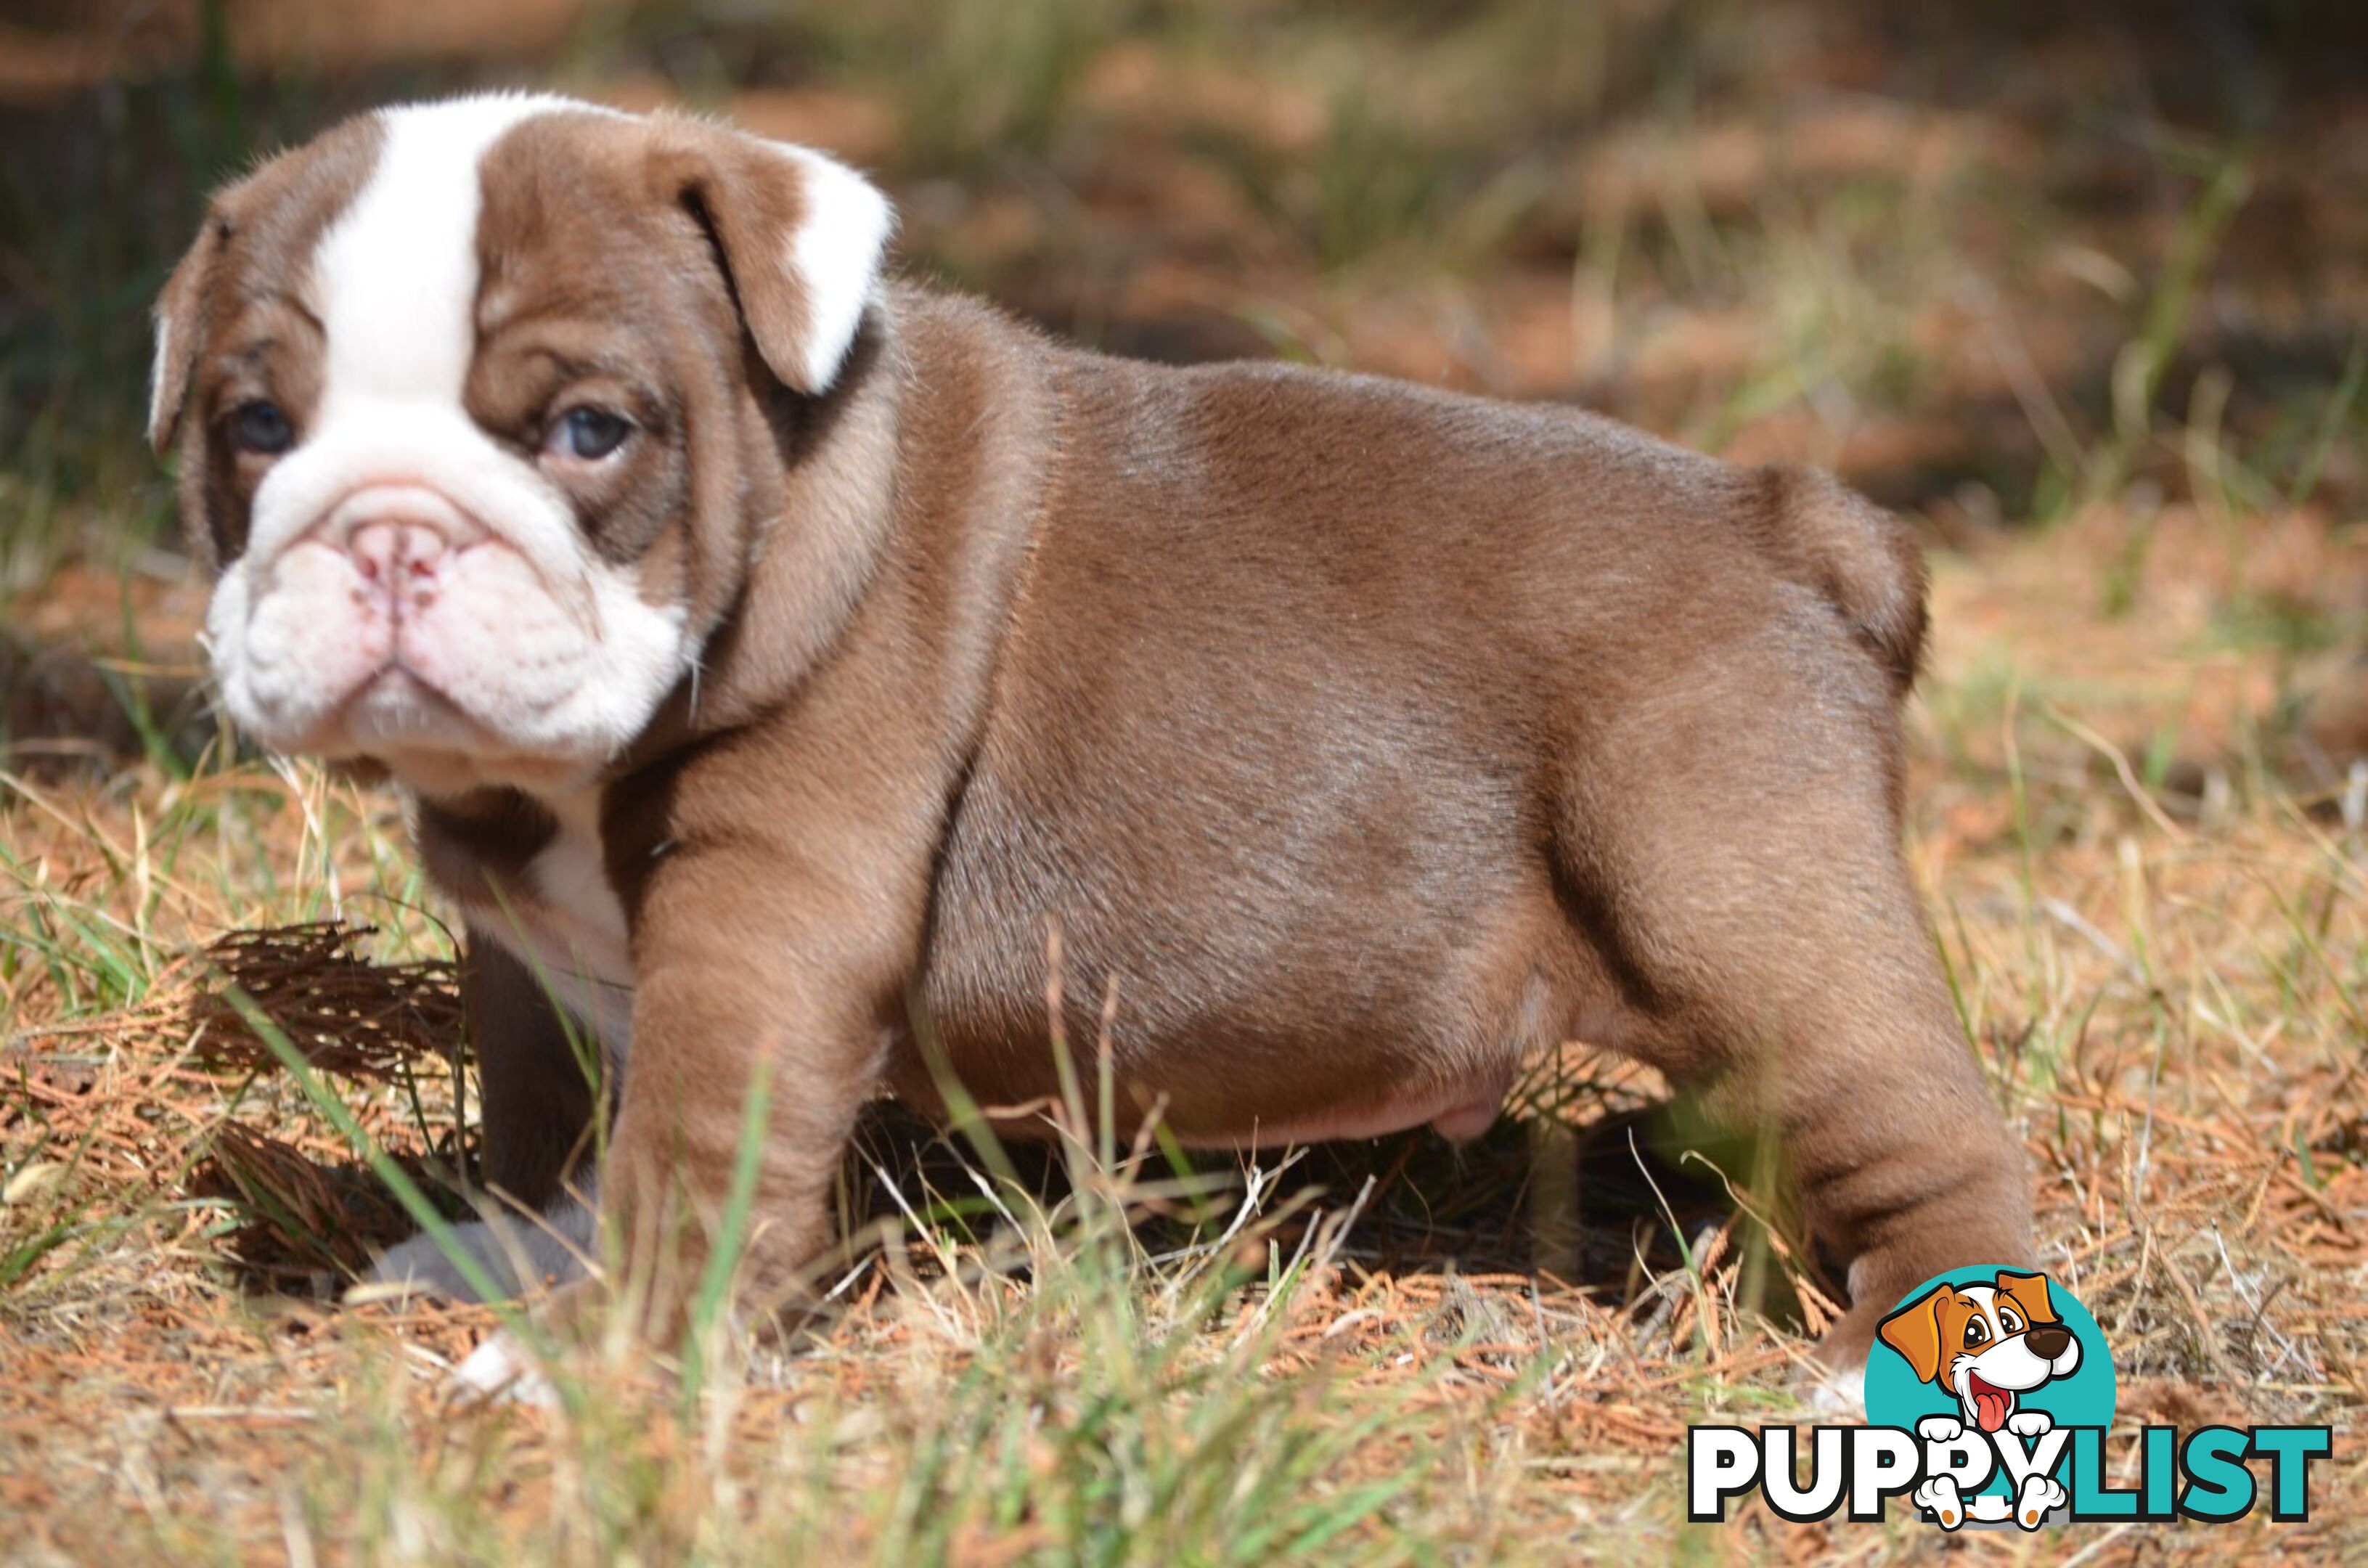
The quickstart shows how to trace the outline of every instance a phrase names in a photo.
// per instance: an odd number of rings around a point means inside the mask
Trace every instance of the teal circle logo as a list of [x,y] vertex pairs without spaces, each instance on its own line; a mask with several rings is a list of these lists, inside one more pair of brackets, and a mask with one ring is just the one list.
[[[2055,1427],[2110,1426],[2115,1407],[2117,1381],[2098,1322],[2072,1293],[2043,1272],[1994,1265],[1956,1268],[1934,1277],[1903,1297],[1883,1322],[1865,1372],[1865,1403],[1870,1423],[1918,1431],[1930,1417],[1956,1422],[1967,1434],[2013,1433],[2034,1426],[2036,1415]],[[2069,1447],[2050,1472],[2060,1482],[2068,1478]],[[2006,1493],[2009,1480],[1998,1473],[1983,1491]]]

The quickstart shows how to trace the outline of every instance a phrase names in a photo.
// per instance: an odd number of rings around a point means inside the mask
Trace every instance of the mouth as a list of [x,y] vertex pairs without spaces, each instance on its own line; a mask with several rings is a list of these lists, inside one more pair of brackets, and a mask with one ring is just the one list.
[[583,759],[521,749],[483,722],[436,685],[393,658],[355,687],[328,722],[340,734],[335,748],[321,747],[322,755],[363,756],[386,767],[405,785],[432,793],[450,793],[492,783],[530,790],[561,788],[581,777]]
[[345,744],[339,748],[390,761],[397,755],[449,752],[483,756],[510,751],[459,702],[398,659],[391,659],[353,688],[327,722],[341,733]]
[[391,658],[356,686],[338,708],[350,732],[391,734],[446,730],[461,724],[475,730],[475,722],[441,689],[406,666],[400,659]]
[[1999,1388],[1976,1373],[1969,1373],[1965,1396],[1973,1402],[1977,1424],[1985,1433],[1994,1433],[2001,1429],[2014,1409],[2016,1399],[2013,1392]]

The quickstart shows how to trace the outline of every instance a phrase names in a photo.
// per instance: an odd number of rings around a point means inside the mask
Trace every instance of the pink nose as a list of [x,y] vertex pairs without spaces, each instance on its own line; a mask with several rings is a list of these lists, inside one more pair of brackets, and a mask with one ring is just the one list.
[[422,608],[432,602],[441,585],[441,574],[450,546],[443,532],[430,525],[403,517],[369,521],[355,528],[347,540],[347,550],[355,568],[371,596],[392,609]]

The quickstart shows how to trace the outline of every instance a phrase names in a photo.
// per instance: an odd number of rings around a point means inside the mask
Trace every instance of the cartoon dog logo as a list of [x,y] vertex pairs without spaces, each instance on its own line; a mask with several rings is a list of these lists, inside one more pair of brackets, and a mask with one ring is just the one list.
[[[1988,1435],[2005,1429],[2024,1439],[2044,1436],[2055,1425],[2044,1410],[2018,1411],[2019,1398],[2054,1379],[2069,1376],[2080,1365],[2081,1346],[2075,1334],[2057,1318],[2044,1275],[1998,1271],[1993,1283],[1942,1284],[1895,1312],[1880,1324],[1880,1338],[1910,1363],[1918,1378],[1954,1396],[1963,1417],[1930,1416],[1918,1423],[1918,1434],[1930,1441],[1951,1442],[1971,1426]],[[2012,1505],[2012,1517],[2029,1528],[2065,1500],[2061,1485],[2042,1474],[2028,1477]],[[1918,1487],[1915,1500],[1952,1530],[1968,1516],[1953,1483],[1944,1479]]]

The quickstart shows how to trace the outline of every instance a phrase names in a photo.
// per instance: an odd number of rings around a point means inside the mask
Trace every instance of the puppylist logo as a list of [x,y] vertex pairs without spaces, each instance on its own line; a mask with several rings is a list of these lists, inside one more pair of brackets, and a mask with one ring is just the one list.
[[[1881,1522],[1891,1499],[1906,1498],[1922,1518],[1951,1533],[1964,1527],[2035,1529],[2056,1522],[2232,1521],[2246,1517],[2265,1494],[2274,1521],[2307,1519],[2311,1460],[2329,1454],[2332,1433],[2325,1426],[2145,1427],[2134,1486],[2110,1486],[2105,1441],[2117,1394],[2113,1369],[2100,1329],[2085,1307],[2044,1275],[1989,1266],[1941,1274],[1904,1298],[1884,1322],[1865,1377],[1866,1425],[1815,1426],[1804,1478],[1793,1426],[1693,1426],[1688,1438],[1689,1518],[1723,1523],[1729,1502],[1758,1489],[1772,1513],[1797,1523],[1826,1519],[1843,1510],[1852,1522]],[[2266,1460],[2266,1484],[2246,1462]]]

